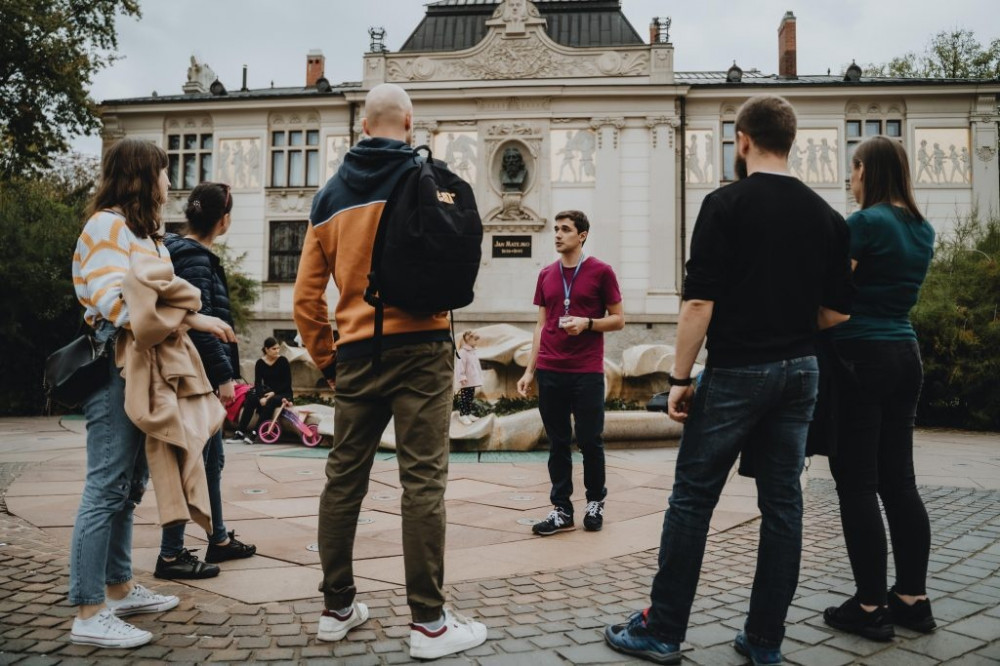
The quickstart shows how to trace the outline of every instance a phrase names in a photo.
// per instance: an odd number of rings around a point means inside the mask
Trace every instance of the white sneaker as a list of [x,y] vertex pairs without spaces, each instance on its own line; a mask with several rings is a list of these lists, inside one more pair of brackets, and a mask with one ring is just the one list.
[[444,625],[436,631],[431,631],[419,624],[411,624],[410,643],[410,657],[417,659],[434,659],[473,648],[484,643],[487,637],[487,627],[482,623],[470,620],[446,608]]
[[349,630],[365,622],[370,615],[366,604],[354,601],[351,610],[346,616],[341,616],[331,610],[324,610],[320,617],[317,635],[317,640],[330,642],[342,640]]
[[97,614],[85,620],[76,617],[73,622],[70,639],[72,643],[92,645],[107,648],[130,648],[139,646],[149,643],[152,639],[152,633],[136,627],[120,619],[108,608],[104,608]]
[[136,584],[127,596],[120,600],[106,599],[106,605],[115,615],[122,617],[134,614],[162,612],[176,607],[179,603],[179,597],[171,595],[162,595],[152,592],[140,584]]

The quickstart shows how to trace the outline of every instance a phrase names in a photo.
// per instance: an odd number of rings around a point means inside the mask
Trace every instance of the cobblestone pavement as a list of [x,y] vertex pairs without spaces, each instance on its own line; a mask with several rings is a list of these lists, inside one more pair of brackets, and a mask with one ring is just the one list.
[[[74,610],[66,604],[68,562],[65,546],[20,518],[0,513],[0,664],[131,664],[177,662],[389,664],[408,663],[408,610],[401,589],[363,594],[372,618],[339,644],[320,644],[314,638],[321,600],[251,605],[181,585],[155,582],[157,590],[182,594],[180,607],[164,614],[139,616],[134,623],[155,633],[154,643],[132,651],[106,650],[69,644],[67,638]],[[832,631],[822,623],[822,609],[837,604],[853,590],[832,482],[813,478],[807,487],[803,562],[799,588],[789,614],[787,638],[783,647],[787,663],[815,666],[961,664],[1000,664],[1000,492],[948,487],[922,488],[934,530],[929,588],[940,629],[925,637],[899,628],[895,642],[877,643]],[[452,607],[481,619],[491,628],[485,645],[437,664],[481,664],[481,666],[629,663],[603,645],[602,628],[646,604],[657,552],[653,549],[606,560],[579,570],[552,570],[529,575],[479,580],[447,586]],[[754,567],[758,520],[710,536],[685,654],[687,661],[708,666],[746,663],[730,646],[746,611]],[[0,494],[23,468],[0,463]]]

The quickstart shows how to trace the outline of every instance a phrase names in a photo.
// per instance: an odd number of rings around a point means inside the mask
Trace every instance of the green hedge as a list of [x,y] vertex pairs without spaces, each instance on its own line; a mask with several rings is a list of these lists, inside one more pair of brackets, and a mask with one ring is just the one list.
[[960,221],[954,231],[939,236],[934,258],[917,304],[912,313],[912,321],[918,337],[923,360],[925,377],[917,415],[918,425],[988,430],[1000,430],[1000,320],[997,315],[1000,304],[1000,217],[984,221],[974,214]]

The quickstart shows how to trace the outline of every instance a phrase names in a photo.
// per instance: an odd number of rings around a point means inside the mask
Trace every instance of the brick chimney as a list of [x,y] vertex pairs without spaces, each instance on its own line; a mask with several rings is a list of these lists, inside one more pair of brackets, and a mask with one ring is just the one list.
[[796,19],[792,11],[787,11],[782,19],[778,30],[779,52],[779,78],[793,79],[797,78]]
[[313,49],[308,52],[307,57],[306,87],[311,87],[315,86],[318,79],[324,77],[325,63],[325,58],[321,50]]

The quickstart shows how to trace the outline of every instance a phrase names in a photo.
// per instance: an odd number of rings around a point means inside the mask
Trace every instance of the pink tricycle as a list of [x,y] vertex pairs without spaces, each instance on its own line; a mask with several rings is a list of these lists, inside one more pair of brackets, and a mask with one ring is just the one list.
[[315,447],[321,442],[322,438],[316,425],[305,423],[302,418],[294,409],[289,401],[283,400],[281,405],[277,410],[272,419],[262,422],[257,429],[257,434],[261,441],[269,444],[278,441],[283,432],[282,424],[301,437],[302,443],[308,447]]

